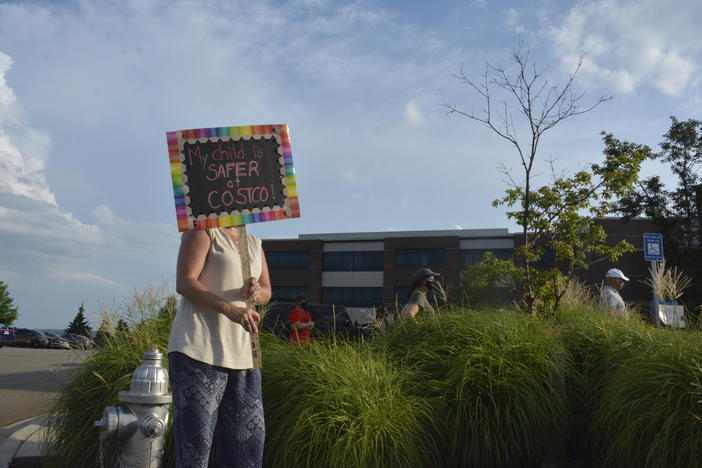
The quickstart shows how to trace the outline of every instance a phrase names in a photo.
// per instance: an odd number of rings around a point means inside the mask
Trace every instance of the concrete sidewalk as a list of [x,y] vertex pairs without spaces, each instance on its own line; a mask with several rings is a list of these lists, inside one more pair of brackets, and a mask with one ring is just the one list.
[[13,424],[0,429],[0,462],[0,468],[18,468],[41,467],[41,455],[40,446],[43,442],[47,414],[22,421]]

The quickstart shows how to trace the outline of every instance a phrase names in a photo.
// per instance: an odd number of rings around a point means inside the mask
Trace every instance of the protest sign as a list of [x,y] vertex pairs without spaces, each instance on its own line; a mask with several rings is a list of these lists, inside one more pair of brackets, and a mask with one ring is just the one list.
[[285,124],[275,125],[241,126],[196,129],[167,132],[167,139],[177,218],[179,231],[225,227],[299,217],[300,215],[288,128]]

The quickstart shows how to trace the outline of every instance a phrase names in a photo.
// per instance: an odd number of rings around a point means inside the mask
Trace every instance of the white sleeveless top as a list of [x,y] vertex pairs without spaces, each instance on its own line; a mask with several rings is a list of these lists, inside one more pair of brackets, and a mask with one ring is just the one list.
[[[223,314],[202,308],[193,304],[186,298],[182,296],[173,324],[169,339],[168,352],[180,352],[196,360],[209,364],[232,369],[249,369],[253,367],[250,335],[242,326],[230,320]],[[208,254],[199,279],[210,291],[237,306],[245,308],[245,302],[241,295],[241,289],[244,283],[242,275],[240,256],[232,240],[220,229],[207,229],[211,242]],[[249,234],[248,239],[251,273],[253,277],[259,278],[262,270],[261,240]]]

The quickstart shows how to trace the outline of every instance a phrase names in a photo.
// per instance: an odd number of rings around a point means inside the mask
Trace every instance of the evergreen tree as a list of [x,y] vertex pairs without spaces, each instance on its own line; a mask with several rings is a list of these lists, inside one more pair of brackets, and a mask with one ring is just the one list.
[[120,333],[125,334],[131,332],[127,323],[124,319],[120,319],[118,322],[116,329],[116,333]]
[[112,333],[113,329],[112,325],[109,320],[104,316],[99,328],[96,332],[94,340],[97,346],[102,346],[108,342],[112,337]]
[[82,302],[78,312],[68,327],[65,331],[67,333],[77,334],[82,335],[88,337],[92,337],[92,329],[89,325],[85,317],[84,312],[84,305]]
[[7,284],[0,280],[0,323],[6,325],[10,325],[17,319],[18,313],[17,309],[13,303],[13,299],[9,293]]

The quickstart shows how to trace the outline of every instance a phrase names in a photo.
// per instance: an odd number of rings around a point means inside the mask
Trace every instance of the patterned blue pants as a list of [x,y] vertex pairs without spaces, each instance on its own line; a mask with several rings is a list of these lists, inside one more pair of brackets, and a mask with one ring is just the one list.
[[261,389],[261,378],[259,369],[233,370],[202,363],[178,352],[168,354],[170,368],[169,372],[173,396],[173,434],[176,451],[176,468],[206,468],[213,439],[216,439],[216,453],[219,467],[225,468],[262,467],[265,430]]

